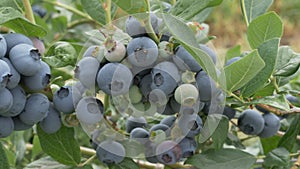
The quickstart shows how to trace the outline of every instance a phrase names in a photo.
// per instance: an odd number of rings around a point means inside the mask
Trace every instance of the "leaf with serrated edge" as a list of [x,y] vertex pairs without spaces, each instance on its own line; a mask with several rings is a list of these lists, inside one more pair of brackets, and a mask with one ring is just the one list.
[[187,159],[186,164],[190,164],[198,168],[203,169],[248,169],[256,162],[256,158],[252,155],[237,149],[223,149],[219,150],[210,150],[206,152],[204,152],[200,154],[195,155]]
[[273,73],[275,68],[277,57],[278,52],[279,40],[280,39],[276,38],[267,41],[261,44],[258,48],[258,50],[259,54],[264,61],[265,62],[265,66],[250,82],[245,85],[241,91],[241,95],[245,97],[248,97],[252,95],[257,91],[264,87],[266,83]]
[[224,69],[226,78],[226,87],[228,91],[235,91],[239,89],[249,82],[250,80],[254,78],[265,65],[264,61],[263,61],[259,55],[257,50],[252,51],[252,52],[245,56],[241,59],[231,64]]
[[245,9],[247,17],[249,23],[254,19],[259,16],[265,13],[272,4],[273,2],[273,0],[244,0],[245,4]]
[[247,34],[248,41],[253,50],[259,47],[263,42],[275,38],[279,38],[282,36],[283,32],[283,24],[279,16],[274,12],[269,12],[265,14],[258,17],[251,22],[248,27]]
[[63,164],[68,165],[76,166],[80,163],[81,157],[79,144],[77,142],[74,137],[74,129],[63,126],[61,128],[59,131],[53,134],[48,134],[43,131],[39,125],[38,124],[37,131],[40,141],[41,146],[44,152],[50,156],[54,159]]

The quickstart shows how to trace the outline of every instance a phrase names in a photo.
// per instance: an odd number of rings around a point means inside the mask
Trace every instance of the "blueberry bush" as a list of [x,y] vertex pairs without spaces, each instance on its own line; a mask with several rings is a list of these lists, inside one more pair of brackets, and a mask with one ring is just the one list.
[[[240,3],[240,14],[246,28],[244,40],[249,44],[244,52],[238,42],[223,55],[218,55],[212,44],[223,37],[211,35],[209,31],[210,25],[206,22],[208,17],[220,11],[213,9],[224,4],[223,0],[80,0],[0,0],[0,169],[38,169],[42,168],[57,169],[138,169],[171,168],[206,169],[296,169],[300,167],[300,55],[289,46],[281,45],[284,23],[280,16],[271,8],[273,0],[237,0],[229,3]],[[237,28],[235,32],[244,31]]]

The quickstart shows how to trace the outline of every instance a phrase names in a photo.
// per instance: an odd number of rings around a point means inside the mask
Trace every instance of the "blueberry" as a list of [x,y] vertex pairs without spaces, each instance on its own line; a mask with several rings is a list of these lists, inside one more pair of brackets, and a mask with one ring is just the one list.
[[62,87],[54,93],[53,100],[54,107],[59,111],[64,113],[67,114],[73,113],[75,110],[75,106],[79,101],[81,97],[81,94],[78,93],[80,92],[71,86],[64,86]]
[[91,97],[83,97],[79,102],[76,108],[76,115],[80,122],[81,122],[85,124],[94,124],[100,121],[101,121],[104,112],[103,103],[99,100],[95,98]]
[[97,59],[98,61],[98,62],[102,63],[101,62],[105,61],[104,56],[105,48],[101,46],[95,45],[91,45],[93,46],[89,46],[84,53],[82,57],[84,58],[85,57],[93,57]]
[[1,59],[6,55],[7,49],[7,45],[6,41],[2,35],[0,33],[0,59]]
[[237,56],[239,57],[234,57],[230,59],[226,62],[225,66],[228,66],[237,61],[241,59],[241,57]]
[[187,158],[193,156],[195,154],[197,147],[197,143],[194,138],[191,138],[186,137],[182,138],[179,138],[179,143],[178,143],[181,148],[182,152],[182,158]]
[[185,47],[180,46],[175,50],[175,56],[173,58],[174,63],[178,66],[180,70],[184,71],[189,70],[193,72],[198,72],[203,69],[201,67],[191,54],[184,48]]
[[280,119],[275,114],[271,113],[267,113],[263,115],[264,123],[264,127],[262,131],[258,134],[259,137],[264,138],[271,137],[275,135],[279,131],[280,127]]
[[33,5],[32,7],[32,11],[36,14],[42,18],[44,18],[46,16],[47,12],[47,10],[41,6],[39,5]]
[[55,133],[61,128],[62,124],[59,111],[54,108],[53,104],[50,104],[48,112],[48,115],[40,122],[40,126],[43,131],[49,134],[51,134]]
[[27,44],[33,46],[33,44],[31,40],[26,36],[22,34],[16,33],[11,33],[7,34],[3,34],[4,39],[5,38],[7,45],[7,55],[13,47],[19,44]]
[[181,105],[176,101],[174,96],[171,96],[169,100],[169,104],[172,110],[177,113],[180,112],[181,108]]
[[168,140],[161,143],[157,146],[156,151],[158,161],[164,164],[174,164],[179,161],[182,155],[182,151],[180,147],[176,142]]
[[200,44],[200,49],[204,51],[208,56],[210,56],[214,64],[216,64],[217,60],[217,55],[214,50],[207,46],[208,45]]
[[150,136],[150,134],[146,129],[139,127],[135,128],[130,132],[130,139],[136,140],[137,141],[143,144],[145,144],[148,140]]
[[199,134],[201,131],[203,125],[202,120],[198,114],[181,114],[178,120],[178,125],[182,132],[183,136],[189,137],[191,138]]
[[165,106],[168,102],[169,98],[165,93],[165,92],[159,89],[154,89],[149,93],[148,98],[149,102],[152,104],[154,104],[158,106]]
[[158,57],[158,47],[155,42],[151,39],[147,37],[138,37],[140,38],[135,38],[131,40],[127,46],[127,53],[129,62],[133,65],[139,67],[144,67],[152,65],[157,59]]
[[149,141],[149,143],[148,141],[145,145],[145,157],[148,162],[153,163],[159,163],[159,162],[156,155],[156,149],[157,145],[154,143]]
[[215,82],[205,73],[207,72],[201,71],[196,76],[196,80],[197,84],[196,84],[199,91],[200,102],[201,101],[205,101],[203,102],[211,101],[212,97],[218,90],[217,90]]
[[112,62],[118,62],[122,61],[126,54],[126,49],[123,43],[121,42],[115,42],[115,44],[113,48],[109,50],[105,50],[104,55],[107,61]]
[[257,135],[262,132],[262,131],[264,127],[264,119],[262,115],[257,111],[249,109],[248,109],[244,111],[243,111],[241,115],[239,116],[238,121],[238,126],[241,131],[246,134],[251,135]]
[[145,127],[147,123],[146,119],[145,118],[141,116],[142,117],[135,117],[131,116],[127,119],[126,124],[126,132],[129,133],[135,128],[140,127]]
[[170,43],[171,42],[163,41],[158,44],[159,50],[159,54],[158,58],[159,56],[158,60],[159,62],[164,61],[170,61],[174,54],[173,53],[172,48]]
[[90,89],[94,89],[95,87],[97,74],[99,70],[100,66],[100,64],[98,60],[96,58],[92,57],[84,57],[77,63],[75,71],[75,76],[86,88]]
[[106,164],[117,164],[123,161],[124,158],[126,154],[125,149],[123,145],[115,141],[104,141],[99,144],[97,149],[96,152],[98,159],[102,162]]
[[149,74],[147,75],[142,78],[140,83],[139,86],[141,92],[145,98],[148,98],[148,96],[152,90],[151,87],[152,80],[152,76],[153,75]]
[[8,137],[12,133],[14,129],[14,125],[13,121],[10,117],[6,117],[0,116],[0,138],[3,138]]
[[23,110],[25,108],[26,100],[26,94],[24,90],[21,86],[17,86],[16,88],[10,89],[10,91],[13,97],[13,102],[12,107],[2,116],[9,116],[11,117],[19,115]]
[[90,142],[93,149],[96,150],[98,146],[100,143],[99,139],[101,139],[101,135],[100,135],[102,131],[103,130],[97,129],[96,129],[91,133],[91,137]]
[[38,49],[39,53],[42,55],[45,53],[45,49],[44,42],[38,38],[31,38],[32,43],[33,41],[33,46]]
[[5,114],[10,110],[13,105],[13,96],[9,90],[5,88],[1,88],[3,89],[0,89],[0,115]]
[[46,88],[46,87],[50,82],[51,75],[51,71],[49,65],[46,63],[42,61],[41,62],[41,68],[37,73],[32,76],[24,76],[22,77],[22,81],[24,84],[29,90],[36,91],[42,90]]
[[173,115],[177,113],[178,112],[173,111],[173,109],[172,109],[169,101],[166,105],[164,105],[157,107],[157,113],[159,113],[163,115]]
[[149,130],[150,133],[153,132],[160,130],[164,132],[165,132],[166,136],[169,136],[170,134],[170,127],[164,124],[159,124],[161,123],[157,124],[156,124],[152,126]]
[[4,61],[0,59],[0,89],[5,88],[7,85],[11,76],[11,70],[8,64]]
[[226,106],[224,107],[223,116],[224,114],[227,118],[228,117],[229,120],[235,117],[236,112],[237,111],[232,108],[228,106]]
[[32,125],[26,124],[22,121],[21,121],[19,116],[14,116],[16,117],[12,117],[12,118],[14,125],[14,130],[17,131],[24,131],[33,127],[34,125],[33,123]]
[[[125,26],[126,27],[126,31],[130,36],[135,38],[136,37],[145,36],[147,32],[146,31],[144,26],[142,26],[142,25],[139,20],[138,20],[133,16],[129,16],[126,21]],[[161,19],[157,17],[154,13],[150,13],[150,15],[151,25],[156,34],[158,34],[159,28],[161,21]]]
[[12,63],[16,69],[19,73],[25,76],[32,76],[35,74],[42,68],[41,63],[41,56],[37,49],[30,45],[26,44],[20,44],[15,46],[10,50],[9,57]]
[[152,76],[151,90],[152,89],[160,89],[160,90],[165,92],[166,95],[170,95],[176,89],[177,85],[177,83],[175,79],[168,73],[162,70],[157,69],[153,69],[151,74]]
[[174,116],[168,116],[164,118],[160,121],[160,124],[164,124],[170,127],[172,127],[176,120],[176,117]]
[[103,66],[99,71],[97,76],[97,80],[98,86],[104,93],[111,95],[117,95],[124,94],[128,92],[132,82],[133,76],[130,70],[124,65],[120,63],[108,63]]
[[174,96],[175,96],[175,100],[180,104],[184,106],[191,106],[197,102],[199,95],[198,89],[193,85],[191,84],[182,84],[176,88]]
[[3,61],[5,61],[9,67],[10,68],[10,72],[11,76],[10,74],[7,84],[6,88],[7,87],[8,89],[12,89],[16,87],[19,83],[21,79],[21,77],[19,73],[12,64],[9,59],[5,58],[3,58]]
[[20,120],[26,124],[31,125],[35,124],[39,122],[45,118],[47,116],[50,103],[48,99],[44,94],[39,93],[35,93],[33,94],[32,94],[28,97],[24,110],[19,116],[20,116]]
[[140,102],[142,99],[142,94],[138,86],[134,85],[132,85],[129,90],[129,97],[132,104],[136,104]]
[[287,100],[291,103],[295,105],[300,105],[300,100],[296,97],[290,94],[288,94],[285,96]]

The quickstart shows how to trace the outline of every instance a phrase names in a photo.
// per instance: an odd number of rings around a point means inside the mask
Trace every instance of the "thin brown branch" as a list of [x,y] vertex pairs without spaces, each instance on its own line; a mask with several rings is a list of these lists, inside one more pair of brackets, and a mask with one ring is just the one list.
[[268,111],[280,116],[290,114],[295,114],[300,113],[300,108],[298,107],[293,107],[288,111],[278,109],[268,105],[262,104],[258,104],[258,106]]

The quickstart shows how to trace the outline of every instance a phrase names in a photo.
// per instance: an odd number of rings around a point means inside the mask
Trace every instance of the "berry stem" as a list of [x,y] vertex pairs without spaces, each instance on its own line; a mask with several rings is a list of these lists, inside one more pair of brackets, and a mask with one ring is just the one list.
[[244,18],[244,19],[248,28],[249,25],[249,22],[247,16],[245,2],[245,0],[241,0],[242,11]]
[[56,1],[44,0],[43,1],[43,2],[51,4],[65,9],[73,13],[89,20],[94,23],[99,25],[102,26],[100,23],[96,22],[88,15],[82,12],[77,9],[72,7]]
[[78,167],[83,167],[88,164],[90,163],[97,157],[95,153],[93,156],[92,156],[84,162],[78,165]]
[[106,4],[103,6],[105,6],[106,18],[106,24],[110,24],[111,22],[111,0],[106,0]]
[[279,86],[278,86],[276,78],[272,76],[271,79],[271,81],[273,85],[275,88],[276,93],[279,93],[280,91]]
[[159,39],[156,34],[151,24],[150,13],[150,0],[146,0],[147,4],[148,12],[149,10],[147,17],[147,18],[148,19],[144,20],[145,28],[147,33],[153,41],[154,40],[157,44],[159,43]]
[[32,9],[30,2],[30,0],[22,0],[25,10],[25,16],[31,23],[36,24]]

